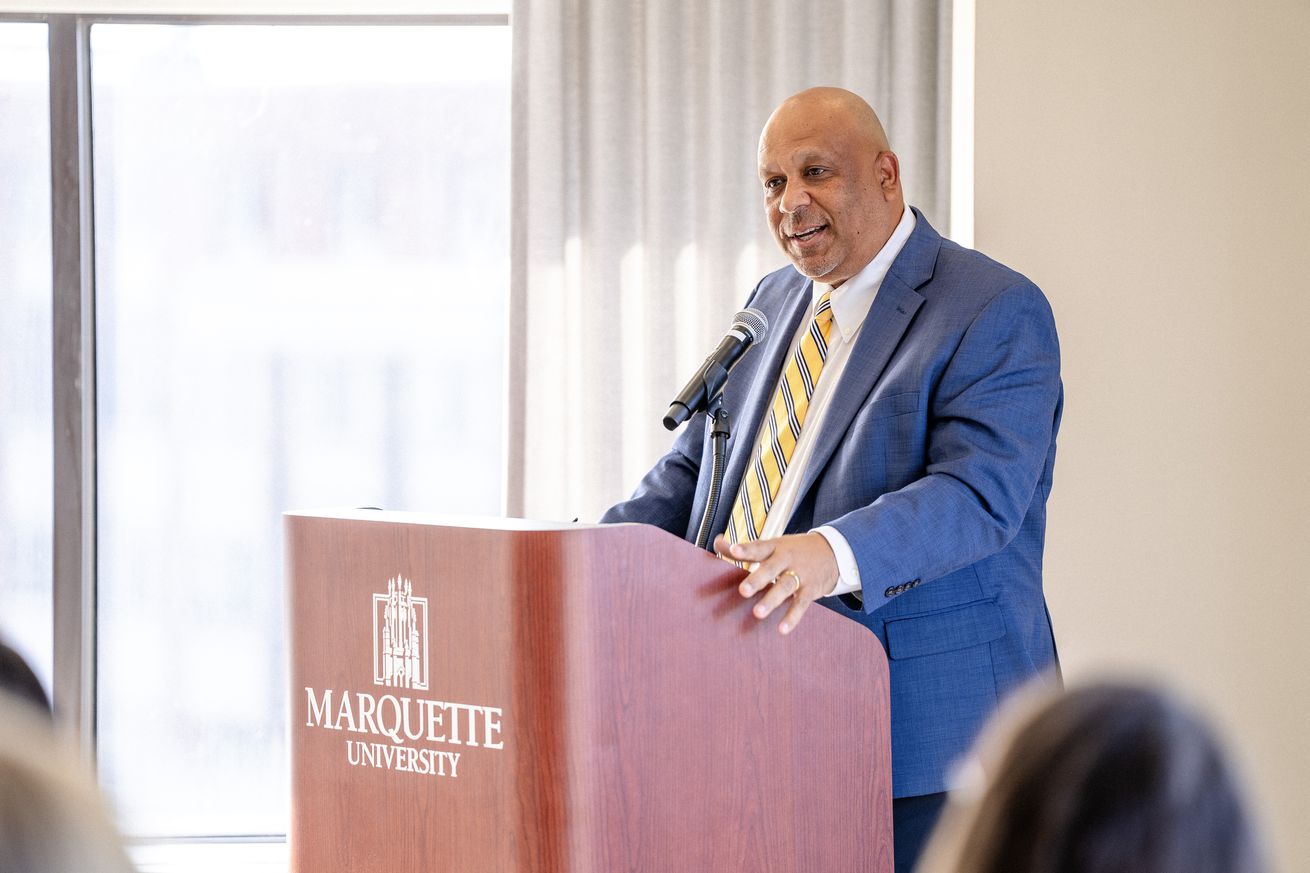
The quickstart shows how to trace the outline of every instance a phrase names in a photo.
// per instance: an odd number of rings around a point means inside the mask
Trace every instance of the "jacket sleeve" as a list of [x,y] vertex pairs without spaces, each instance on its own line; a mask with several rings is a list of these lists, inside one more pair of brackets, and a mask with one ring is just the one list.
[[679,537],[685,537],[690,525],[690,517],[698,483],[706,416],[699,412],[687,422],[668,453],[663,456],[642,479],[631,497],[607,510],[600,519],[601,523],[636,522],[652,524]]
[[[636,522],[652,524],[681,538],[686,538],[691,527],[691,514],[696,501],[707,416],[701,411],[689,419],[668,453],[663,456],[643,478],[629,499],[610,508],[600,518],[601,523]],[[743,305],[748,307],[757,305],[762,291],[771,278],[766,276],[755,287]]]
[[1056,418],[1061,401],[1058,341],[1050,305],[1037,287],[1025,281],[997,294],[970,324],[937,383],[929,404],[925,476],[831,522],[850,544],[859,567],[864,609],[870,612],[885,603],[884,587],[921,579],[926,583],[1001,551],[1016,536],[1028,512],[1051,451]]

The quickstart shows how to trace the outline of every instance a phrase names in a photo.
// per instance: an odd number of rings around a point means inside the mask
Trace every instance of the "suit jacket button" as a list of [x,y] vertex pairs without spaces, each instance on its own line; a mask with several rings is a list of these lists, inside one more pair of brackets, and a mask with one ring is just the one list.
[[889,598],[893,596],[898,593],[894,587],[888,587],[884,592],[884,596]]

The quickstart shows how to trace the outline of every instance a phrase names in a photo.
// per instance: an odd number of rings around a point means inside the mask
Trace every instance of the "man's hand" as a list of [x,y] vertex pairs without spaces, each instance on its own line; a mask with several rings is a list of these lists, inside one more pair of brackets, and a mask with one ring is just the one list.
[[750,598],[763,589],[765,593],[754,606],[753,615],[763,620],[787,600],[793,601],[779,626],[779,632],[789,634],[798,624],[811,603],[835,589],[838,578],[838,569],[834,553],[823,535],[811,532],[729,545],[724,536],[716,537],[714,545],[718,554],[731,560],[746,563],[750,574],[737,589],[744,598]]

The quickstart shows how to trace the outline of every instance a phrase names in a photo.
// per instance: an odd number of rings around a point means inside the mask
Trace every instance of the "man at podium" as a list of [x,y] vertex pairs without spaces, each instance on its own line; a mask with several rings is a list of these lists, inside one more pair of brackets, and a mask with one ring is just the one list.
[[[1046,500],[1050,492],[1062,397],[1057,336],[1049,304],[1033,282],[1001,264],[941,237],[903,196],[898,160],[874,111],[858,96],[836,88],[814,88],[789,97],[770,117],[759,140],[759,173],[768,223],[792,265],[763,278],[748,300],[770,323],[770,335],[741,359],[722,396],[736,420],[719,506],[711,521],[716,552],[752,570],[739,589],[761,621],[776,620],[780,633],[793,633],[814,601],[869,627],[889,656],[896,870],[910,869],[944,801],[952,764],[966,752],[983,722],[1006,693],[1057,663],[1041,582]],[[710,488],[710,446],[703,413],[696,415],[626,501],[608,510],[602,522],[647,522],[694,541]]]

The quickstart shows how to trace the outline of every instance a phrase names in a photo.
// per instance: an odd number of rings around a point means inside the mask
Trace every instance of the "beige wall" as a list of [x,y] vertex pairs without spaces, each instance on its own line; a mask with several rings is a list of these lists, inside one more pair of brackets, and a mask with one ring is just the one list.
[[1041,0],[980,0],[977,10],[976,121],[976,247],[1030,275],[1051,297],[1061,332],[1067,401],[1050,516],[1046,580],[1066,675],[1074,680],[1107,670],[1146,670],[1181,685],[1216,711],[1242,753],[1280,870],[1310,870],[1310,830],[1302,823],[1310,794],[1310,304],[1310,5],[1303,0],[1272,2],[1045,2]]

